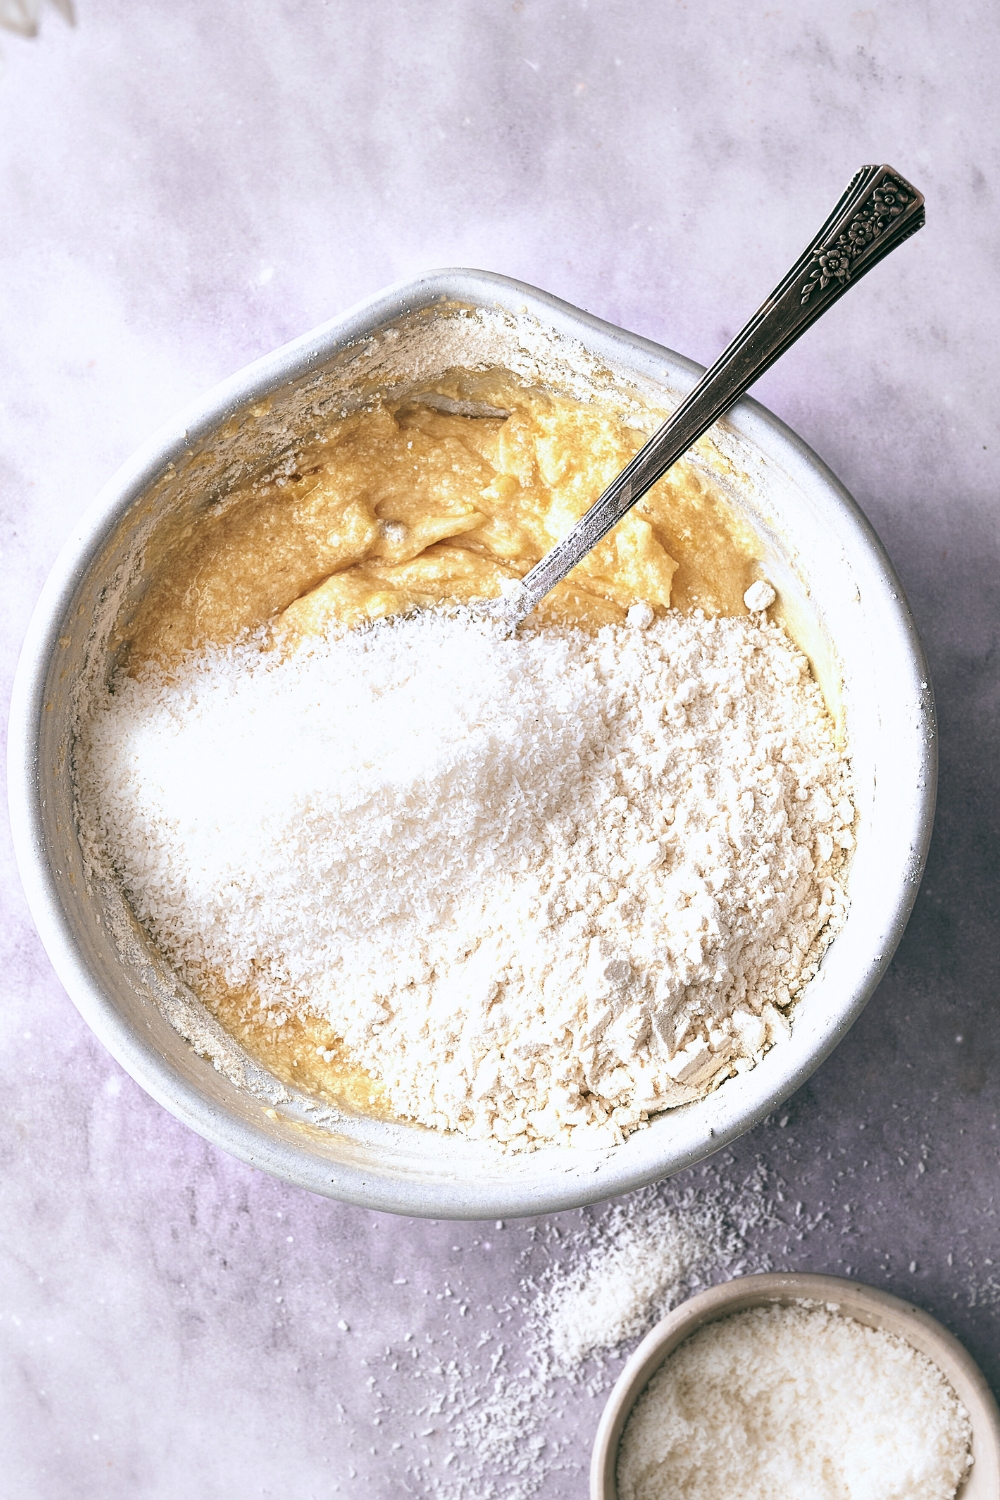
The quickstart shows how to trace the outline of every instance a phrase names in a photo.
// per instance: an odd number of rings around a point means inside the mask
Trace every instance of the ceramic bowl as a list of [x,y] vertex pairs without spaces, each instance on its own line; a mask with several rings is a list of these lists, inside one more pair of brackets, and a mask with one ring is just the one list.
[[70,748],[82,697],[112,672],[115,618],[142,586],[145,548],[159,526],[196,519],[200,509],[276,459],[330,417],[379,393],[421,395],[446,369],[505,367],[526,381],[582,397],[599,394],[632,406],[671,408],[701,372],[691,361],[522,284],[483,272],[445,270],[394,288],[250,366],[211,392],[149,441],[106,486],[76,527],[52,571],[30,625],[16,679],[11,718],[9,787],[17,857],[34,919],[59,977],[86,1020],[118,1060],[149,1093],[203,1136],[253,1165],[315,1192],[403,1214],[477,1218],[559,1211],[627,1191],[696,1162],[753,1126],[805,1081],[857,1018],[891,959],[915,898],[931,830],[935,782],[934,713],[923,656],[901,588],[877,537],[843,487],[802,441],[754,401],[744,400],[713,430],[708,463],[761,538],[764,570],[778,589],[782,615],[805,650],[850,746],[859,809],[847,921],[797,1008],[791,1038],[704,1099],[658,1117],[616,1149],[590,1153],[553,1149],[509,1157],[426,1129],[352,1115],[332,1116],[279,1086],[222,1033],[151,949],[115,887],[91,878],[83,862],[74,819]]
[[994,1500],[1000,1492],[1000,1411],[983,1375],[963,1346],[936,1320],[918,1308],[890,1294],[837,1277],[783,1273],[742,1277],[714,1287],[683,1303],[654,1327],[633,1353],[614,1386],[600,1421],[592,1455],[590,1500],[617,1500],[616,1471],[619,1443],[633,1406],[663,1362],[689,1337],[706,1324],[751,1308],[770,1304],[791,1305],[805,1301],[821,1303],[869,1327],[883,1329],[902,1338],[933,1361],[943,1373],[971,1417],[973,1466],[959,1493],[959,1500]]

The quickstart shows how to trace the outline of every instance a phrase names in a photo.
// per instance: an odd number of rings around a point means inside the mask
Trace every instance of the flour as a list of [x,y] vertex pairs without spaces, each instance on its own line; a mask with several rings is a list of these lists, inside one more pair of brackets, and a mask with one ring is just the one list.
[[699,1329],[668,1359],[637,1402],[622,1437],[618,1466],[618,1493],[622,1500],[769,1500],[777,1494],[805,1500],[952,1500],[971,1462],[969,1417],[937,1367],[902,1339],[817,1306],[755,1308]]
[[284,659],[253,642],[190,659],[178,675],[121,679],[85,725],[77,753],[81,832],[93,862],[110,861],[144,927],[194,990],[219,982],[248,993],[273,1026],[306,1009],[326,1018],[360,1065],[382,1080],[399,1114],[518,1149],[558,1142],[580,1146],[617,1144],[652,1112],[688,1100],[754,1062],[789,1030],[785,1014],[844,917],[843,871],[854,817],[846,765],[807,663],[778,626],[757,618],[639,617],[591,636],[563,628],[505,638],[467,613],[426,612],[365,631],[315,640]]
[[777,596],[774,588],[768,581],[761,579],[753,583],[746,591],[744,595],[744,603],[747,609],[753,612],[768,609],[775,601]]

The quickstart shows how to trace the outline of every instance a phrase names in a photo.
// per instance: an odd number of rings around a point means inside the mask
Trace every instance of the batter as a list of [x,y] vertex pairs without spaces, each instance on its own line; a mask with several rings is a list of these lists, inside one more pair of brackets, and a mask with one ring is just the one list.
[[[321,438],[303,450],[291,471],[236,491],[175,541],[158,561],[128,633],[128,660],[132,672],[151,660],[168,669],[194,648],[229,642],[266,624],[286,643],[323,631],[333,622],[350,627],[418,606],[498,596],[504,581],[522,577],[569,529],[646,440],[606,408],[525,389],[500,375],[481,394],[507,418],[458,416],[420,403],[378,405],[335,421]],[[540,621],[596,628],[623,619],[630,604],[643,599],[660,612],[670,606],[714,614],[743,614],[743,593],[753,580],[758,541],[715,485],[683,461],[669,472],[540,606]]]

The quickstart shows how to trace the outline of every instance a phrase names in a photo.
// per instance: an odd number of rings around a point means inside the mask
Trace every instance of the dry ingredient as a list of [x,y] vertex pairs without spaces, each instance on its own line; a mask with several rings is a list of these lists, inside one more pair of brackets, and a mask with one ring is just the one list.
[[[350,1376],[323,1405],[331,1424],[331,1490],[338,1495],[380,1490],[389,1465],[397,1490],[434,1500],[573,1500],[586,1493],[589,1450],[602,1404],[636,1338],[685,1297],[713,1282],[821,1258],[832,1274],[861,1278],[912,1298],[917,1291],[902,1265],[896,1275],[876,1264],[870,1239],[857,1265],[857,1192],[880,1181],[879,1196],[912,1177],[912,1170],[883,1146],[877,1159],[848,1169],[831,1200],[810,1196],[794,1121],[780,1113],[763,1124],[756,1140],[613,1204],[527,1221],[430,1228],[421,1234],[425,1248],[401,1267],[385,1218],[374,1215],[335,1267],[319,1256],[322,1278],[303,1301],[300,1272],[291,1271],[297,1295],[282,1304],[273,1335],[288,1361],[297,1363],[301,1320],[327,1327],[331,1355]],[[379,1323],[351,1314],[348,1333],[325,1326],[357,1303],[349,1288],[380,1277]],[[976,1286],[963,1277],[954,1284],[955,1318],[968,1328],[979,1303]],[[624,1326],[636,1329],[623,1348],[617,1348]],[[983,1213],[993,1214],[991,1192],[984,1190]],[[923,1175],[917,1192],[930,1190],[930,1174]]]
[[665,617],[585,632],[557,627],[508,639],[467,612],[424,612],[363,631],[327,634],[284,656],[252,642],[194,656],[169,676],[151,666],[138,679],[123,678],[90,719],[77,752],[82,830],[95,860],[104,851],[149,933],[197,992],[223,981],[275,1028],[303,1010],[325,1017],[359,1064],[383,1082],[398,1114],[511,1146],[617,1144],[651,1112],[686,1100],[754,1061],[789,1029],[785,1012],[845,914],[841,874],[853,819],[846,766],[806,660],[777,625],[755,618]]
[[599,1220],[595,1238],[537,1294],[533,1322],[537,1341],[547,1352],[553,1372],[574,1376],[598,1352],[620,1348],[644,1333],[651,1323],[692,1291],[705,1271],[733,1265],[744,1246],[747,1229],[760,1223],[764,1216],[760,1200],[745,1191],[729,1198],[674,1190],[673,1200],[667,1207],[654,1189],[641,1192],[614,1206]]
[[[553,638],[523,662],[419,632],[407,612],[454,609],[512,588],[634,453],[654,414],[629,402],[579,399],[543,389],[501,369],[451,370],[426,391],[341,408],[266,471],[225,492],[167,510],[143,544],[142,581],[116,619],[113,650],[120,665],[109,722],[80,747],[81,823],[97,867],[119,878],[140,920],[241,1051],[235,1058],[210,1018],[176,1021],[185,1036],[238,1078],[245,1055],[279,1085],[340,1110],[404,1116],[522,1150],[541,1144],[614,1146],[655,1111],[697,1098],[788,1032],[783,1013],[843,917],[842,877],[854,811],[832,760],[819,694],[812,688],[815,725],[795,720],[789,773],[758,777],[749,815],[732,808],[729,781],[743,772],[701,714],[695,679],[704,662],[675,660],[663,681],[611,683],[618,641],[646,630],[667,610],[742,618],[773,603],[753,531],[700,463],[679,463],[536,611],[537,629],[615,631],[588,655]],[[741,677],[738,638],[717,637],[707,659],[723,646],[721,708],[746,697],[750,749],[774,760],[794,715],[755,718],[754,695],[787,691],[783,667]],[[795,770],[819,721],[809,782],[835,795],[783,821]],[[389,617],[398,623],[363,649],[363,679],[346,682],[355,660],[330,640]],[[676,697],[652,741],[643,726],[664,707],[642,697],[662,685]],[[117,764],[119,729],[149,763]],[[218,690],[243,669],[251,674],[243,692]]]
[[746,591],[743,597],[746,608],[753,612],[765,610],[774,604],[777,596],[774,587],[766,579],[757,579]]
[[897,1336],[867,1327],[824,1306],[758,1307],[703,1327],[685,1341],[656,1374],[635,1406],[621,1438],[617,1474],[619,1500],[770,1500],[778,1494],[813,1500],[952,1500],[971,1462],[969,1417],[935,1364]]

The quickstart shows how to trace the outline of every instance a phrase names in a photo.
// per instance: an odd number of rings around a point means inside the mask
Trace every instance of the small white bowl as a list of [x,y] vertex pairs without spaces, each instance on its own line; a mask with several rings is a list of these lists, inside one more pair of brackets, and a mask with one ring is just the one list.
[[599,1423],[592,1456],[590,1488],[591,1500],[617,1500],[616,1471],[620,1439],[635,1403],[666,1359],[703,1325],[764,1304],[790,1305],[804,1301],[822,1303],[868,1327],[883,1329],[902,1338],[937,1365],[968,1412],[972,1426],[973,1467],[959,1492],[960,1500],[995,1500],[1000,1493],[1000,1411],[981,1371],[961,1344],[938,1322],[922,1310],[890,1294],[840,1278],[816,1275],[776,1273],[736,1278],[690,1298],[657,1324],[633,1353],[612,1390]]

